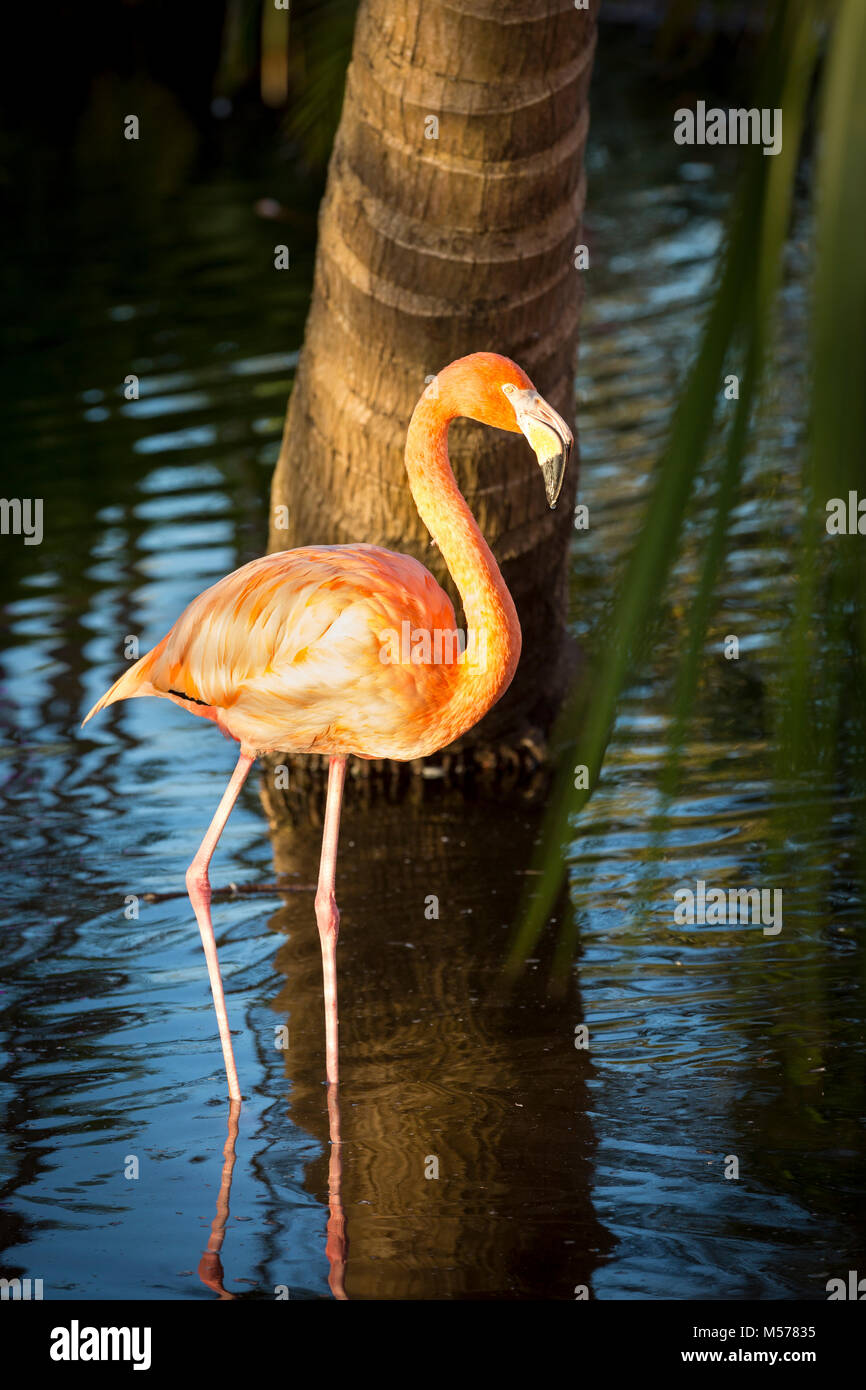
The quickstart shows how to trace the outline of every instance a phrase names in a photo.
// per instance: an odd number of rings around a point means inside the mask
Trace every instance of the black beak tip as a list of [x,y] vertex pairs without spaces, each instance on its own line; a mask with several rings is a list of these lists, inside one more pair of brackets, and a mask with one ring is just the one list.
[[564,479],[566,458],[568,453],[564,453],[556,458],[547,460],[542,464],[542,470],[547,500],[551,510],[555,509],[560,495]]

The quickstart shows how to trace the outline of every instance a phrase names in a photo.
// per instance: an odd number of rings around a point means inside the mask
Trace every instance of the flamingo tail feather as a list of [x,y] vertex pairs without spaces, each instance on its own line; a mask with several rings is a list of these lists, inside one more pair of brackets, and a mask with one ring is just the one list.
[[95,715],[109,705],[121,700],[143,696],[160,695],[164,693],[153,686],[149,678],[159,648],[148,653],[123,673],[89,711],[82,722],[82,727]]

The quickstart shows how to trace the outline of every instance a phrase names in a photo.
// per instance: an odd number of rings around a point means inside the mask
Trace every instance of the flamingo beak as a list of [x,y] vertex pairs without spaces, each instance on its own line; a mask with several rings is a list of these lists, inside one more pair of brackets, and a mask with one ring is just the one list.
[[542,472],[548,504],[553,509],[556,505],[562,486],[566,468],[574,442],[572,432],[556,411],[533,389],[518,391],[513,389],[507,393],[515,410],[516,422],[533,449]]

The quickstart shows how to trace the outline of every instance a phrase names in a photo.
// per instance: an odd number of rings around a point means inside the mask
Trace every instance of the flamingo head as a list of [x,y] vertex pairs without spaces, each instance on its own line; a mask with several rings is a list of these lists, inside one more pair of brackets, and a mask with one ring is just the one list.
[[561,490],[568,461],[573,445],[573,435],[565,421],[536,390],[531,382],[524,387],[510,380],[501,383],[501,389],[513,410],[515,424],[509,427],[521,430],[532,447],[542,472],[548,504],[553,509],[556,505]]
[[573,445],[573,435],[567,424],[538,392],[525,372],[512,360],[495,353],[479,352],[453,363],[440,374],[439,380],[453,400],[453,413],[513,432],[522,432],[533,449],[542,472],[547,499],[551,508],[555,508],[561,490],[568,461]]

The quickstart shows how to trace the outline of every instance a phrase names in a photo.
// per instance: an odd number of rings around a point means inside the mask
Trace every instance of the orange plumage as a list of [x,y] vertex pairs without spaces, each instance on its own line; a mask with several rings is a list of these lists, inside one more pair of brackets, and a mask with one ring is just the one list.
[[454,661],[432,664],[388,660],[393,645],[387,638],[408,620],[412,630],[457,630],[452,602],[418,561],[370,545],[301,548],[254,560],[218,582],[193,600],[160,644],[128,670],[103,697],[91,713],[119,699],[159,694],[215,722],[247,751],[259,755],[276,750],[403,759],[420,756],[447,733],[447,712],[458,666]]
[[413,498],[460,592],[468,627],[459,645],[453,605],[428,571],[414,558],[369,545],[307,547],[255,559],[194,598],[163,640],[117,680],[84,719],[118,700],[147,695],[165,697],[214,722],[241,746],[238,768],[187,877],[207,956],[232,1098],[239,1096],[210,916],[207,866],[234,801],[255,756],[278,750],[330,755],[331,774],[317,909],[325,969],[329,1081],[337,1077],[335,949],[338,917],[332,889],[345,757],[413,759],[443,748],[477,722],[509,686],[520,654],[521,636],[515,607],[497,565],[456,484],[447,456],[449,422],[462,415],[526,436],[538,456],[550,504],[555,506],[572,440],[567,426],[535,391],[524,371],[508,359],[492,353],[477,353],[452,363],[426,388],[413,414],[407,437],[406,467]]

